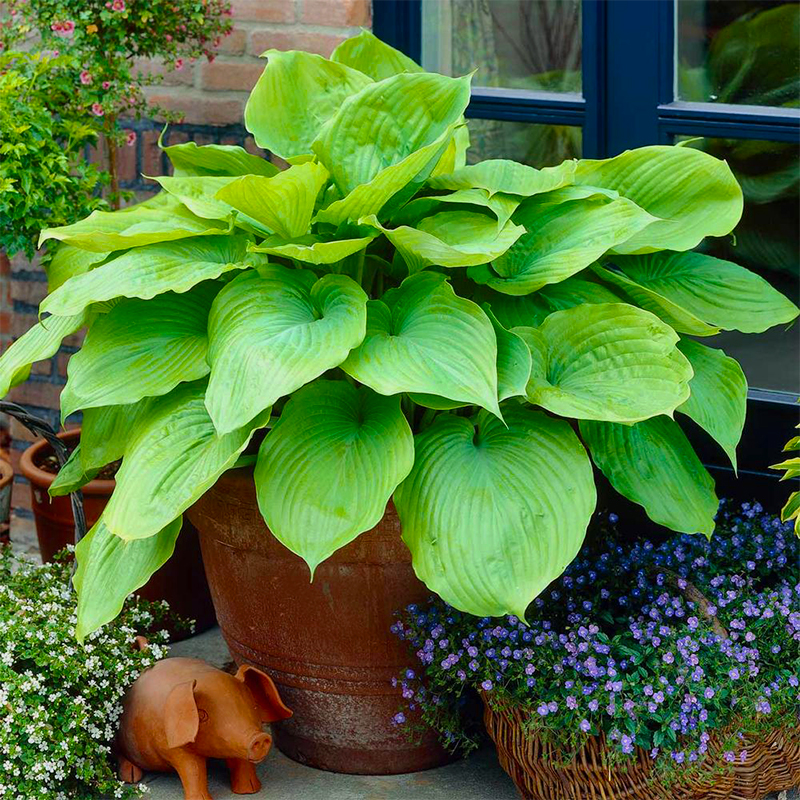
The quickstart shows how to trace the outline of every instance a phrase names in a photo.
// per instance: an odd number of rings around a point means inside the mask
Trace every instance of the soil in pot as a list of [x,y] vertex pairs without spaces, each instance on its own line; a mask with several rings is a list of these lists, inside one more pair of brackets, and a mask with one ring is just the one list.
[[406,645],[390,633],[394,610],[429,598],[430,592],[414,575],[409,552],[400,537],[400,521],[391,503],[381,523],[320,564],[310,584],[307,564],[272,537],[257,508],[252,468],[231,469],[187,513],[199,532],[203,556],[221,630],[237,663],[257,665],[273,678],[286,705],[293,710],[295,716],[272,726],[276,744],[281,751],[298,762],[330,771],[360,774],[393,774],[418,771],[443,764],[448,758],[431,733],[412,743],[400,727],[390,721],[400,706],[399,690],[392,688],[391,679],[415,665]]
[[[166,600],[178,616],[196,620],[195,633],[205,630],[216,624],[214,610],[203,567],[197,533],[191,523],[185,520],[172,557],[137,593],[149,601]],[[32,507],[42,560],[48,562],[74,539],[74,519],[69,496],[49,497],[48,490],[58,471],[57,458],[45,440],[40,440],[27,449],[22,456],[19,467],[31,485]],[[84,509],[88,528],[95,523],[105,507],[115,486],[114,477],[120,462],[115,462],[103,468],[101,474],[82,488]],[[71,449],[78,444],[80,430],[70,430],[59,435]],[[173,640],[181,638],[177,631],[173,633]]]

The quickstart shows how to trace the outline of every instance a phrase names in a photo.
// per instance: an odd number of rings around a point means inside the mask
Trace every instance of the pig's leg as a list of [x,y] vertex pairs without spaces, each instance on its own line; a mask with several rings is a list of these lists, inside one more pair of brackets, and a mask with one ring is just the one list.
[[227,759],[226,761],[230,774],[231,790],[236,794],[252,794],[258,792],[261,788],[261,783],[256,774],[254,765],[249,761],[242,759]]
[[179,751],[170,753],[169,760],[178,774],[184,790],[185,800],[213,800],[208,790],[206,759],[193,753]]
[[143,776],[143,773],[141,769],[123,756],[119,756],[118,760],[119,764],[119,776],[122,781],[130,784],[140,782]]

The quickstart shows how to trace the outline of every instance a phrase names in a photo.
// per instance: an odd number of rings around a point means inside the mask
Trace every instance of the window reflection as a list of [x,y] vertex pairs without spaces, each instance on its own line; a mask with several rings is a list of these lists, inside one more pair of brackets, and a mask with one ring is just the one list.
[[509,158],[536,167],[554,166],[569,158],[577,158],[581,156],[581,128],[571,126],[539,124],[480,119],[469,119],[470,147],[467,153],[468,164],[492,158]]

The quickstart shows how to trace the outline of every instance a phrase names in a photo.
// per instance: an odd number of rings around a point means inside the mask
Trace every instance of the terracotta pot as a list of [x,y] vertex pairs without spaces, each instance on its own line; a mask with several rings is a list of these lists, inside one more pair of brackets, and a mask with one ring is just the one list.
[[413,574],[410,554],[400,537],[400,521],[391,503],[380,523],[318,566],[311,584],[307,564],[273,538],[257,508],[252,469],[229,470],[187,513],[200,534],[203,557],[219,623],[236,663],[260,666],[274,679],[285,703],[294,710],[294,716],[273,726],[276,746],[293,760],[322,769],[354,774],[394,774],[418,771],[443,764],[448,758],[431,733],[421,743],[412,743],[390,720],[400,707],[400,696],[390,681],[413,663],[407,647],[389,631],[395,610],[426,599],[431,593]]
[[0,544],[6,544],[9,540],[9,530],[10,508],[14,474],[12,466],[4,459],[0,458]]
[[[203,567],[197,533],[192,524],[185,520],[173,555],[167,563],[153,575],[148,583],[137,591],[138,595],[150,601],[166,600],[176,615],[196,620],[196,634],[216,624],[214,610]],[[44,562],[52,561],[55,554],[74,541],[74,520],[69,496],[49,497],[48,490],[56,475],[39,468],[37,462],[53,451],[43,438],[24,451],[20,461],[20,470],[31,483],[32,507],[41,556]],[[88,529],[96,522],[106,505],[115,486],[115,481],[94,479],[83,487],[84,510]],[[58,435],[69,444],[77,444],[81,430],[75,429]],[[173,642],[189,634],[183,636],[173,635]]]

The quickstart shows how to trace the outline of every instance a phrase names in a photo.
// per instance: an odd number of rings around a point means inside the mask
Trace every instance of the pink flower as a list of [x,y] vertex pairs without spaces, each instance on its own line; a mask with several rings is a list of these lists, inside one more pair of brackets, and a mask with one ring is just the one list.
[[92,78],[91,73],[84,69],[80,74],[80,82],[84,85],[88,85],[92,83]]
[[71,20],[67,20],[62,22],[54,22],[51,26],[51,30],[53,30],[56,35],[62,38],[71,38],[75,29],[75,23]]
[[126,6],[124,0],[113,0],[111,8],[114,11],[120,12],[125,10]]
[[173,38],[172,35],[168,34],[166,34],[165,39],[167,43],[172,42]]
[[109,81],[103,81],[101,85],[104,90],[108,90],[109,89],[111,84],[110,83]]
[[126,146],[132,146],[135,144],[137,137],[135,131],[128,131],[126,138]]
[[175,62],[174,65],[174,69],[179,71],[183,69],[184,65],[184,61],[182,58],[178,58]]
[[104,116],[104,109],[100,103],[94,102],[91,107],[92,113],[99,117]]

